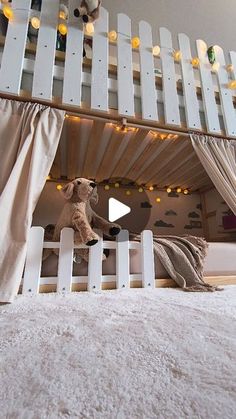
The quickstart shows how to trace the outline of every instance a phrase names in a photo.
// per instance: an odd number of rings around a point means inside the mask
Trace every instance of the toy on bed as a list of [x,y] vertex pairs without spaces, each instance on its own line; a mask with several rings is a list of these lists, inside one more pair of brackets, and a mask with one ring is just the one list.
[[[118,224],[108,222],[108,221],[96,214],[91,207],[90,203],[94,202],[96,204],[98,200],[97,187],[96,183],[87,179],[82,178],[78,178],[64,186],[61,192],[66,201],[55,228],[53,236],[53,241],[60,241],[60,232],[65,227],[71,227],[75,230],[74,237],[74,241],[76,245],[85,244],[88,246],[93,246],[98,242],[99,238],[98,234],[92,228],[96,228],[102,231],[106,235],[114,237],[120,232],[121,228]],[[77,249],[75,252],[76,255],[87,261],[89,254],[88,249]],[[103,255],[103,259],[106,259],[106,251]]]
[[83,22],[87,23],[89,22],[93,22],[99,18],[100,8],[101,4],[101,0],[82,0],[79,8],[74,9],[74,16],[77,17],[81,17],[83,21]]

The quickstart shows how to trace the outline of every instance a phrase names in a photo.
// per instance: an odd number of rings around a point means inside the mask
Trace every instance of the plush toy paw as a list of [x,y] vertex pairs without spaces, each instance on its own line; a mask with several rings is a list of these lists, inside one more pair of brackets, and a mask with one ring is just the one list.
[[89,241],[85,244],[88,246],[92,246],[94,245],[99,241],[95,239],[94,239]]
[[104,248],[103,253],[107,259],[109,257],[110,251],[109,249],[105,249]]
[[87,15],[83,15],[82,18],[84,23],[88,23],[88,19],[89,20]]
[[109,233],[111,236],[115,236],[118,235],[121,230],[119,227],[114,227],[116,226],[112,227],[111,227],[109,231]]
[[80,17],[80,12],[78,8],[77,8],[75,9],[74,10],[74,16],[76,17]]

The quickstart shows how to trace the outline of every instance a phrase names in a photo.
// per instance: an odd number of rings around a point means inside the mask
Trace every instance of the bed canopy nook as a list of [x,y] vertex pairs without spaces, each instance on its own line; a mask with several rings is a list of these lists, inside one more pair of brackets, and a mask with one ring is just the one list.
[[[235,144],[236,132],[235,92],[236,86],[236,51],[225,55],[220,45],[209,48],[203,40],[197,40],[195,45],[191,45],[188,36],[182,33],[174,40],[169,30],[163,27],[157,30],[144,21],[139,22],[137,34],[133,32],[131,19],[121,12],[117,17],[117,27],[110,27],[108,11],[102,7],[99,19],[93,24],[85,24],[74,16],[73,10],[78,6],[78,0],[68,0],[68,16],[60,14],[60,0],[41,1],[37,11],[32,0],[0,1],[0,97],[3,116],[0,135],[9,135],[16,142],[14,154],[2,182],[1,191],[4,200],[10,183],[16,196],[19,192],[19,182],[26,182],[21,215],[27,213],[27,228],[20,233],[21,251],[20,261],[14,263],[14,278],[20,274],[26,260],[23,285],[23,293],[31,293],[48,290],[97,289],[115,287],[169,285],[171,280],[155,274],[151,232],[144,230],[140,243],[129,242],[126,231],[121,232],[127,240],[100,243],[92,248],[88,270],[72,276],[73,253],[73,234],[67,231],[58,245],[60,252],[57,275],[53,278],[41,279],[42,247],[53,248],[51,243],[43,244],[45,234],[41,226],[30,229],[32,214],[47,179],[47,184],[56,188],[77,177],[83,177],[95,180],[103,192],[116,184],[128,195],[127,190],[138,189],[156,193],[156,199],[169,188],[169,193],[197,197],[201,209],[202,233],[207,241],[229,242],[212,244],[206,274],[214,283],[232,283],[236,281],[236,267],[233,262],[236,246],[233,242],[236,237],[236,148]],[[108,268],[105,279],[98,256],[102,246],[116,251],[115,272]],[[224,250],[224,244],[228,250],[226,257],[229,270],[212,269],[212,263]],[[220,213],[220,232],[215,227],[219,209],[212,202],[215,193],[222,196],[217,205],[226,205],[223,210],[226,219],[223,227]],[[140,262],[131,274],[129,270],[129,249],[138,251]],[[24,157],[18,151],[23,148],[19,135],[24,131],[31,139]],[[20,171],[21,178],[17,179],[13,162],[18,159],[23,158]],[[13,226],[14,202],[8,205],[9,225]],[[7,300],[18,290],[19,282],[14,279]],[[42,145],[38,146],[40,134],[44,140]],[[7,153],[7,143],[5,141],[2,150]],[[8,182],[14,171],[15,181]],[[19,249],[13,248],[14,262],[15,256]],[[34,37],[29,36],[33,26]],[[60,41],[61,34],[64,40],[63,47]],[[87,57],[83,58],[84,47]]]

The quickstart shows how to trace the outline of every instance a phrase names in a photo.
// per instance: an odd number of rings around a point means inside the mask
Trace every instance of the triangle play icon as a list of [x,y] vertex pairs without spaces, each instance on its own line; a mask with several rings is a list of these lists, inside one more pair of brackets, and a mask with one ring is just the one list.
[[113,222],[119,219],[125,215],[131,212],[131,208],[114,198],[109,198],[108,217],[110,222]]

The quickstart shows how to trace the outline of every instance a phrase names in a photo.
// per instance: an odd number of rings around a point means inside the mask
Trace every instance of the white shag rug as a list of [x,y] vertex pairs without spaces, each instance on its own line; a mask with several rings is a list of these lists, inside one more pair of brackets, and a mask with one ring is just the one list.
[[13,304],[0,307],[0,419],[55,419],[60,418],[119,419],[190,418],[223,419],[236,418],[236,286],[227,286],[223,292],[211,293],[187,293],[174,289],[104,291],[100,293],[74,293],[69,295],[45,294],[34,298],[19,296]]

